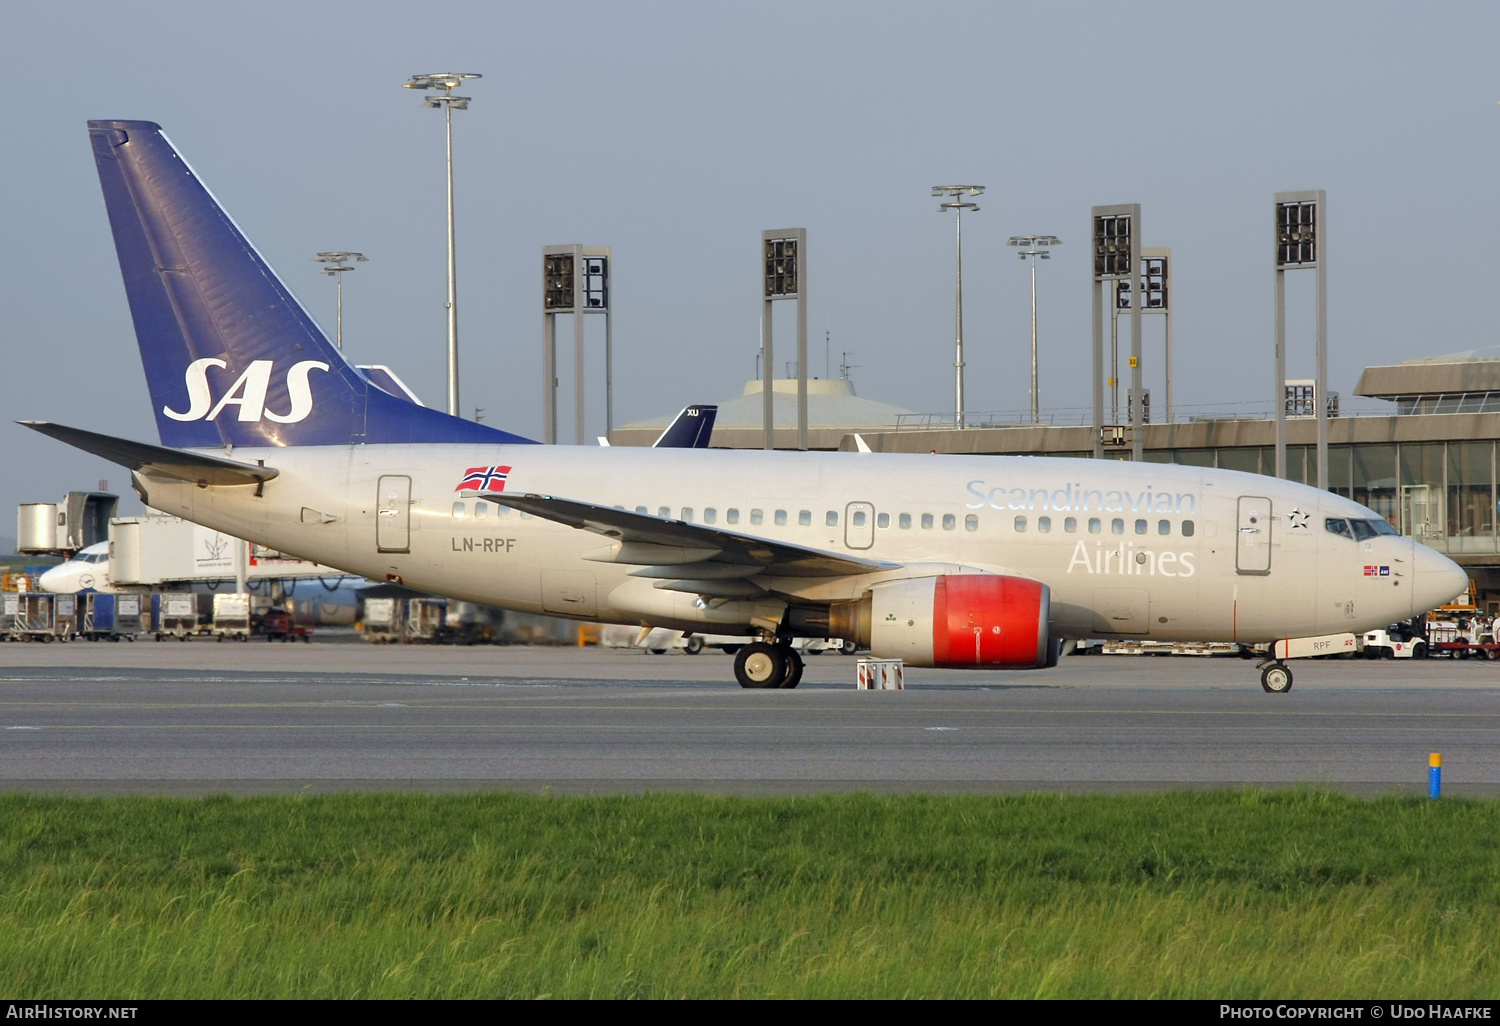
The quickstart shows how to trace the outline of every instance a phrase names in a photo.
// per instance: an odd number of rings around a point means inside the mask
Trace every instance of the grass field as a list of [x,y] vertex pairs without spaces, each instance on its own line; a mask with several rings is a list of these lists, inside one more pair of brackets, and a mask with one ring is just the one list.
[[1491,997],[1500,996],[1500,802],[1353,799],[1316,792],[1248,792],[1123,796],[717,798],[681,795],[565,799],[498,794],[444,797],[385,795],[205,800],[0,797],[0,988],[9,997],[864,997]]

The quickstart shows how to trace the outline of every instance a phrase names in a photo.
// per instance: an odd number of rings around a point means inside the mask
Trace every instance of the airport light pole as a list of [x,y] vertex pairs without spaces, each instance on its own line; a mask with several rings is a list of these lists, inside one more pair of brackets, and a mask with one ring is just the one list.
[[451,416],[460,416],[459,408],[455,245],[452,142],[452,109],[466,110],[471,98],[452,95],[452,89],[466,80],[481,78],[477,73],[435,73],[412,76],[403,88],[423,90],[442,90],[441,94],[424,96],[422,106],[428,108],[444,108],[446,124],[447,218],[448,247],[447,252],[448,283],[446,308],[448,315],[448,412]]
[[1038,325],[1036,275],[1037,259],[1051,259],[1047,247],[1061,244],[1061,240],[1050,235],[1011,236],[1007,245],[1028,247],[1017,254],[1019,259],[1031,258],[1031,416],[1033,424],[1039,423]]
[[977,204],[963,200],[963,196],[975,197],[983,193],[985,187],[969,185],[946,185],[932,187],[932,197],[950,197],[938,207],[941,212],[954,210],[956,225],[956,284],[955,301],[956,315],[955,404],[955,428],[960,430],[964,429],[964,377],[962,299],[962,240],[961,217],[964,210],[976,212],[980,209]]
[[322,273],[337,278],[336,348],[342,350],[342,273],[354,270],[352,262],[367,262],[368,258],[357,252],[329,251],[316,254],[315,261],[325,264]]

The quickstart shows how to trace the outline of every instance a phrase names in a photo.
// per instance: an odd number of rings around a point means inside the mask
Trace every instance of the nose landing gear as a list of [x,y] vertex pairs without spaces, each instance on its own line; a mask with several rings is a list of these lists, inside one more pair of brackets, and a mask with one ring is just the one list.
[[1272,661],[1260,664],[1262,671],[1261,680],[1264,691],[1278,694],[1290,692],[1293,682],[1293,675],[1286,665],[1278,661]]

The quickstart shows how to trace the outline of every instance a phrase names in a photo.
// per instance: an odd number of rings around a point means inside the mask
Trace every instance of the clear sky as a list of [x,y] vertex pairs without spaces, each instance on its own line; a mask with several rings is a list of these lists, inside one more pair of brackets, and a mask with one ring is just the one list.
[[[756,369],[759,231],[801,225],[809,230],[810,373],[824,374],[824,330],[831,332],[833,374],[847,350],[859,394],[920,411],[952,411],[952,223],[928,193],[939,182],[982,183],[988,191],[964,229],[969,410],[1023,410],[1029,405],[1029,273],[1004,243],[1011,234],[1056,233],[1064,243],[1041,269],[1042,405],[1050,410],[1089,403],[1089,206],[1141,202],[1145,245],[1173,247],[1177,403],[1268,403],[1272,382],[1271,205],[1276,190],[1327,189],[1332,387],[1349,396],[1362,366],[1495,344],[1499,5],[1492,3],[780,3],[64,3],[7,5],[0,45],[12,109],[0,153],[0,289],[4,420],[46,419],[154,442],[154,425],[83,122],[100,116],[157,120],[307,307],[332,331],[334,287],[310,258],[321,249],[359,249],[371,259],[346,279],[345,345],[358,362],[388,362],[433,406],[445,402],[443,117],[400,86],[414,72],[477,71],[471,110],[455,113],[463,403],[499,427],[540,436],[540,247],[568,241],[615,248],[616,423],[667,415],[687,403],[734,397]],[[0,427],[0,535],[12,535],[16,503],[52,500],[104,478],[124,493],[124,471],[9,424]],[[1310,272],[1291,278],[1290,376],[1312,376]],[[1160,321],[1147,319],[1147,384],[1160,396]],[[779,304],[777,355],[795,352],[791,304]],[[602,387],[590,398],[590,436],[602,429]],[[571,390],[564,389],[560,437],[571,441]]]

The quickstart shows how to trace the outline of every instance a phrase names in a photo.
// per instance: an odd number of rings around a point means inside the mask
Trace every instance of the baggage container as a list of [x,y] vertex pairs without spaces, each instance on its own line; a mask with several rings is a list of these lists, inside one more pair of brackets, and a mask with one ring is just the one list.
[[149,612],[141,594],[118,594],[114,596],[114,641],[122,637],[133,642],[136,635],[150,629]]
[[12,629],[16,618],[18,605],[18,595],[13,592],[0,593],[0,640],[10,640],[12,636]]
[[29,592],[16,594],[16,612],[12,623],[11,636],[17,640],[51,642],[55,636],[54,616],[55,610],[54,598],[58,597],[48,593]]
[[80,605],[78,632],[81,636],[92,641],[104,640],[117,641],[123,637],[133,641],[134,635],[142,630],[141,596],[136,594],[115,594],[92,592],[86,592],[79,595]]
[[54,611],[53,620],[54,636],[61,641],[69,641],[78,634],[78,596],[74,594],[55,594],[54,599]]
[[400,641],[402,637],[404,604],[403,600],[391,597],[373,597],[362,600],[361,631],[365,640],[374,643],[388,643]]
[[191,593],[173,592],[151,594],[151,610],[156,639],[160,641],[167,637],[175,637],[183,641],[198,631],[199,619],[196,597]]
[[80,636],[91,641],[113,638],[115,618],[115,594],[92,592],[85,592],[80,595],[79,632]]
[[221,641],[227,637],[248,641],[251,631],[251,601],[249,593],[222,593],[213,595],[211,627],[211,633]]
[[438,643],[446,637],[447,600],[436,598],[413,598],[407,600],[406,621],[403,640],[409,643]]

